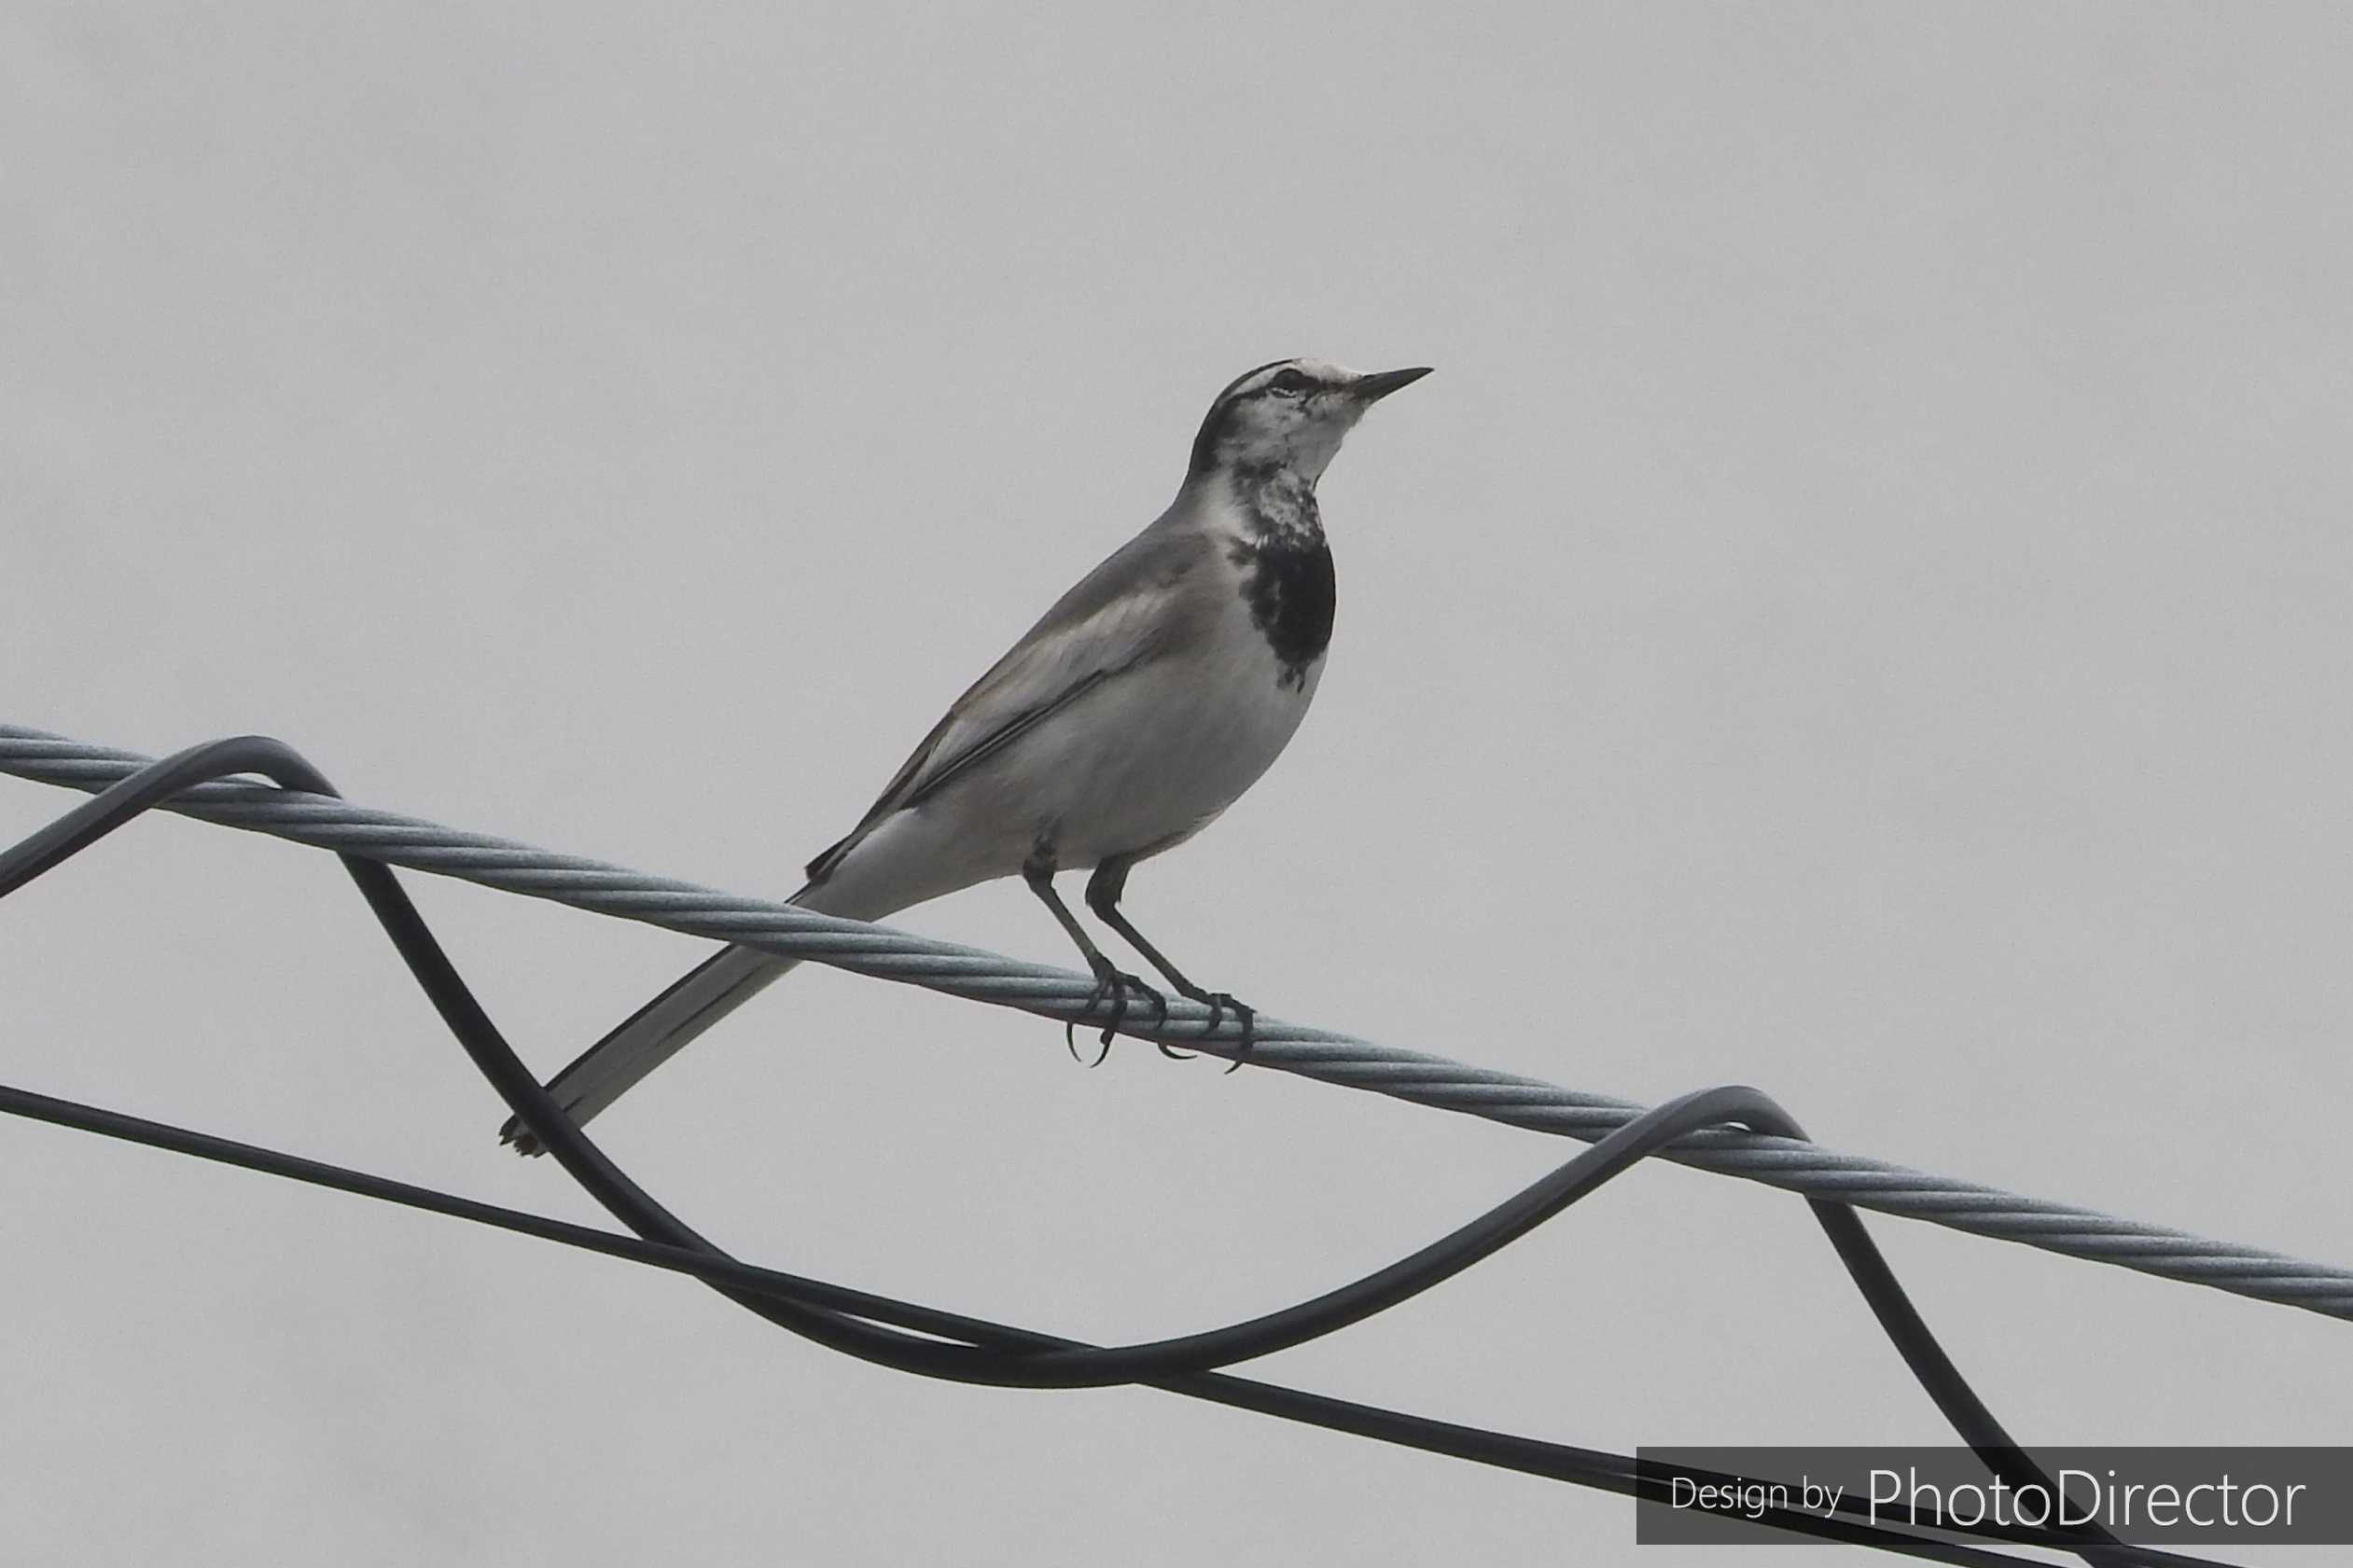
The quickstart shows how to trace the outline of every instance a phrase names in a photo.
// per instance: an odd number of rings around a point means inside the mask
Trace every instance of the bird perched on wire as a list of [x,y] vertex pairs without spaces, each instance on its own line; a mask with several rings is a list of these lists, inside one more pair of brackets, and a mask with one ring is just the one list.
[[[1195,836],[1246,791],[1287,746],[1316,690],[1333,622],[1336,583],[1315,490],[1348,432],[1371,404],[1429,373],[1425,367],[1362,375],[1316,359],[1287,359],[1251,369],[1218,394],[1196,435],[1184,484],[1163,515],[1079,581],[949,709],[849,834],[811,862],[794,905],[866,921],[984,881],[1019,873],[1079,949],[1097,982],[1090,1006],[1108,1001],[1106,1048],[1136,997],[1167,1015],[1163,994],[1105,957],[1053,888],[1057,871],[1093,867],[1086,904],[1147,959],[1178,993],[1210,1006],[1209,1031],[1232,1012],[1250,1043],[1251,1008],[1192,982],[1139,933],[1119,907],[1132,867]],[[794,961],[731,945],[688,974],[589,1048],[547,1086],[574,1121],[583,1124],[703,1032],[794,966]],[[503,1134],[525,1155],[540,1152],[536,1139],[511,1118]]]

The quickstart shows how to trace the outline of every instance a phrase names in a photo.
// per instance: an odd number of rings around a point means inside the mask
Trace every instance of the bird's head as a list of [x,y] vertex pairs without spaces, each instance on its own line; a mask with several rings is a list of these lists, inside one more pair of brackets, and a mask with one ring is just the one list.
[[1350,429],[1372,403],[1429,373],[1427,367],[1363,374],[1320,360],[1301,358],[1278,361],[1248,371],[1225,388],[1213,402],[1194,443],[1190,474],[1195,480],[1224,470],[1282,471],[1297,475],[1311,486],[1318,479]]

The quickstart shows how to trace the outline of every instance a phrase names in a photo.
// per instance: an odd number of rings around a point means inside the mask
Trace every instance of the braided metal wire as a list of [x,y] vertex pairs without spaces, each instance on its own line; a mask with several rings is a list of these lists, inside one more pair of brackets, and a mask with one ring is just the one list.
[[[1080,1024],[1103,1021],[1092,977],[898,931],[719,891],[320,797],[269,786],[219,784],[193,788],[169,808],[191,817],[701,937],[751,944],[770,951]],[[2052,1252],[2353,1321],[2353,1271],[1835,1151],[1803,1140],[1721,1131],[1695,1134],[1673,1145],[1665,1157],[1698,1169]],[[1642,1114],[1641,1104],[1258,1015],[1250,1063],[1547,1133],[1596,1142]],[[0,725],[0,773],[95,793],[147,765],[153,758],[19,726]],[[1242,1039],[1231,1017],[1207,1034],[1205,1006],[1174,996],[1163,1022],[1131,1018],[1121,1033],[1231,1057]]]

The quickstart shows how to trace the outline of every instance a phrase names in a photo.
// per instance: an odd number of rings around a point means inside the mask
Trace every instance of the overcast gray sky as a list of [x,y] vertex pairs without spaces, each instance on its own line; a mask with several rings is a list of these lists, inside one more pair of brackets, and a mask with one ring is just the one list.
[[[953,696],[1064,587],[1165,504],[1205,400],[1239,369],[1294,353],[1440,370],[1366,422],[1324,484],[1342,609],[1320,700],[1288,756],[1214,831],[1135,877],[1130,907],[1192,971],[1279,1014],[1648,1101],[1726,1079],[1763,1085],[1837,1146],[2340,1262],[2353,1261],[2348,593],[2353,593],[2351,13],[2330,6],[1706,6],[1049,7],[329,6],[15,5],[0,21],[0,716],[153,752],[249,728],[285,737],[361,801],[754,893],[787,894]],[[60,1131],[5,1124],[7,1558],[29,1563],[1088,1562],[1581,1562],[1632,1555],[1622,1501],[1134,1391],[1045,1395],[940,1386],[842,1361],[669,1276]],[[771,1264],[1091,1338],[1181,1332],[1306,1296],[1420,1244],[1564,1157],[1558,1141],[1132,1046],[1089,1074],[1040,1020],[809,969],[700,1044],[597,1125],[609,1149],[708,1232]],[[500,1114],[324,855],[190,823],[150,820],[0,907],[5,1080],[584,1219],[561,1173],[496,1149]],[[1943,1432],[1793,1200],[1666,1168],[1642,1172],[1432,1297],[1258,1370],[1316,1389],[1577,1444],[1936,1440]],[[2346,1325],[1911,1225],[1876,1224],[1900,1271],[1992,1406],[2027,1441],[2353,1442]],[[550,1070],[697,957],[697,943],[539,904],[411,879],[509,1035]],[[1062,938],[1016,885],[904,914],[915,929],[1058,962]],[[0,780],[0,839],[69,806],[58,791]]]

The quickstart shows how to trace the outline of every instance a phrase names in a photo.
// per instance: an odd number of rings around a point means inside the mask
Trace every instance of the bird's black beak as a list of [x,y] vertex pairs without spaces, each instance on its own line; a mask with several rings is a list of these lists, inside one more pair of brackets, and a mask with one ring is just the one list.
[[1350,395],[1360,402],[1369,405],[1415,382],[1430,373],[1430,367],[1418,367],[1369,374],[1360,377],[1349,386]]

